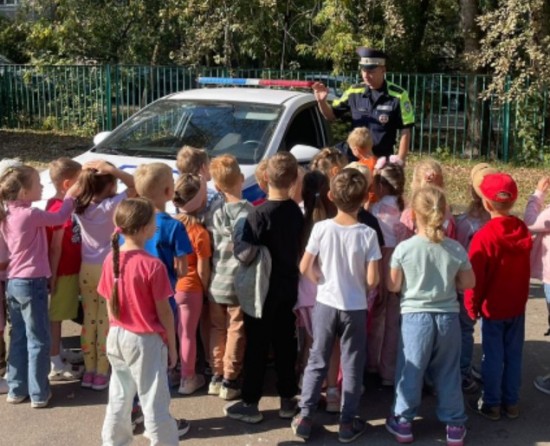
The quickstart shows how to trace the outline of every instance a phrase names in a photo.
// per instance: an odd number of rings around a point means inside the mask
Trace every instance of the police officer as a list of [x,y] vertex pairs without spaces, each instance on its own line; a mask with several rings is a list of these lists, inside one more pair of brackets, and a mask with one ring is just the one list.
[[369,127],[374,143],[373,153],[378,157],[392,155],[398,130],[400,130],[398,156],[404,161],[408,153],[411,136],[411,129],[414,125],[414,111],[406,91],[394,83],[385,80],[387,56],[384,52],[366,47],[358,47],[357,52],[360,58],[359,65],[361,72],[363,83],[351,87],[344,92],[341,98],[333,101],[331,105],[327,102],[328,88],[323,84],[317,81],[312,87],[320,109],[325,118],[330,121],[340,118],[349,113],[351,114],[352,128],[361,127]]

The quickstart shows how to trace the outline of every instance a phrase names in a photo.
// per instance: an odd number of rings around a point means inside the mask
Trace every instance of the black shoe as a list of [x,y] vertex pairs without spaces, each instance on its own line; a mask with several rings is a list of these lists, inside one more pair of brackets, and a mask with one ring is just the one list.
[[472,394],[476,393],[479,389],[479,385],[477,383],[473,378],[468,376],[468,377],[463,378],[462,383],[462,389],[464,393],[468,394]]
[[297,414],[293,419],[291,423],[291,428],[295,436],[306,440],[310,437],[312,428],[312,419],[309,417],[303,417]]
[[280,398],[280,402],[279,417],[283,419],[291,419],[297,414],[298,408],[297,402],[295,398]]
[[176,419],[178,434],[178,439],[181,439],[180,440],[187,434],[190,429],[190,424],[187,420],[183,419]]
[[473,399],[468,402],[468,406],[474,411],[480,415],[490,420],[495,421],[500,420],[501,416],[501,406],[489,406],[483,402],[481,398],[478,399]]
[[253,424],[261,422],[263,420],[263,416],[259,410],[257,404],[246,404],[243,400],[238,402],[229,404],[224,407],[224,414],[230,418]]
[[363,434],[366,428],[366,424],[363,420],[356,416],[351,423],[340,423],[339,430],[338,438],[339,442],[344,443],[349,443],[353,441]]

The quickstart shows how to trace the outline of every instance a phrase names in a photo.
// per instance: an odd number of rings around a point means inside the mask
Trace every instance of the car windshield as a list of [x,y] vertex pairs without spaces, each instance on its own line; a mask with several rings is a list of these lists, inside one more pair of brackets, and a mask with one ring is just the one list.
[[122,124],[113,134],[95,148],[95,152],[141,157],[175,159],[180,148],[185,145],[206,149],[211,157],[224,153],[233,154],[241,164],[255,164],[261,159],[280,117],[281,107],[273,105],[241,103],[211,102],[167,99],[158,101],[135,115]]

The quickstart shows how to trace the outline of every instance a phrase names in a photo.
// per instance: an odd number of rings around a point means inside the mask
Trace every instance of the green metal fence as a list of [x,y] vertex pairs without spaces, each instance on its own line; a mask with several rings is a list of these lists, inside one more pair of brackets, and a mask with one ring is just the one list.
[[[144,66],[78,66],[74,65],[55,66],[0,65],[0,127],[52,129],[92,135],[103,130],[110,130],[141,108],[155,100],[170,93],[197,87],[195,79],[199,76],[296,79],[303,80],[322,80],[338,95],[345,86],[361,81],[358,72],[335,75],[327,72],[254,69],[201,68]],[[388,73],[387,78],[408,90],[416,111],[416,122],[412,136],[412,150],[421,153],[445,153],[454,156],[489,156],[507,160],[521,152],[523,143],[520,125],[525,125],[525,113],[529,113],[528,120],[537,133],[536,137],[540,144],[541,155],[546,155],[546,150],[550,150],[550,134],[548,118],[548,92],[543,93],[537,104],[509,104],[499,105],[494,99],[480,100],[490,80],[487,76],[431,74]]]

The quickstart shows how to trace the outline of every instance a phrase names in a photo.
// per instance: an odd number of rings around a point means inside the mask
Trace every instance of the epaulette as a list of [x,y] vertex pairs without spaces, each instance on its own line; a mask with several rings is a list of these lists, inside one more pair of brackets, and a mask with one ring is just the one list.
[[399,95],[400,95],[406,92],[406,90],[399,86],[391,82],[387,81],[387,87],[389,92],[390,90],[393,92],[394,92]]

